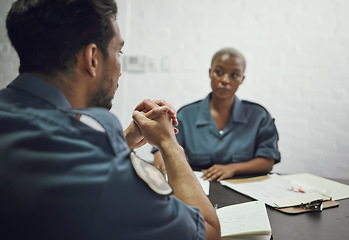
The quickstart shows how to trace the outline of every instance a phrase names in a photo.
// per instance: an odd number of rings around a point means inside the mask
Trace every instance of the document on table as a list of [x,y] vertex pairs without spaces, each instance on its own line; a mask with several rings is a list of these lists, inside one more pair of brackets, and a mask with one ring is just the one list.
[[297,181],[300,185],[304,184],[305,186],[306,191],[308,186],[310,191],[320,192],[320,193],[324,192],[335,200],[339,200],[349,198],[349,186],[338,182],[321,177],[307,173],[302,173],[300,174],[282,175],[281,177],[291,182]]
[[[234,179],[221,181],[221,184],[253,198],[264,202],[271,207],[287,207],[294,206],[320,199],[327,200],[331,199],[336,200],[344,199],[349,197],[349,186],[330,180],[307,173],[302,174],[284,175],[280,176],[276,174],[244,179]],[[304,193],[292,191],[289,190],[290,186],[296,183]]]
[[209,195],[209,191],[210,183],[208,180],[205,180],[201,177],[203,176],[203,172],[199,171],[194,171],[194,173],[196,176],[204,191],[206,195]]
[[242,203],[228,206],[217,209],[217,215],[220,222],[221,228],[221,235],[222,239],[270,239],[271,233],[271,228],[266,208],[264,203],[260,201],[251,201],[253,202]]
[[287,188],[289,181],[283,178],[276,174],[272,174],[263,176],[246,179],[236,179],[221,181],[221,184],[233,189],[239,192],[261,201],[272,207],[279,207],[274,203],[274,199],[278,199],[295,196],[300,196],[302,193],[291,191],[290,192]]

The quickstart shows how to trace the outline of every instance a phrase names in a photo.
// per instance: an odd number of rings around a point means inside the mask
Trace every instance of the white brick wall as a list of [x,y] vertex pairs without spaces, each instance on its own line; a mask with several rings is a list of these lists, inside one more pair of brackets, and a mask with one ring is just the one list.
[[[282,162],[275,166],[274,170],[283,173],[308,172],[327,177],[348,178],[349,166],[349,18],[349,1],[345,0],[193,0],[119,0],[119,22],[122,34],[125,40],[124,57],[135,56],[144,56],[150,66],[146,66],[145,73],[139,73],[123,71],[112,111],[120,118],[125,127],[129,121],[134,106],[144,98],[162,98],[168,100],[177,108],[187,103],[203,98],[210,90],[210,81],[208,77],[208,70],[213,53],[224,46],[232,46],[241,50],[247,58],[246,80],[239,90],[237,95],[241,98],[257,102],[266,107],[275,119],[279,131]],[[0,83],[2,87],[16,75],[19,61],[8,45],[4,23],[6,13],[12,1],[4,0],[0,2]],[[149,145],[138,151],[143,157],[150,160]],[[163,59],[168,59],[169,69],[162,67]]]
[[4,87],[17,75],[18,71],[19,61],[17,55],[11,45],[9,41],[7,36],[6,23],[6,19],[7,13],[10,8],[13,1],[15,0],[1,0],[0,3],[0,88]]

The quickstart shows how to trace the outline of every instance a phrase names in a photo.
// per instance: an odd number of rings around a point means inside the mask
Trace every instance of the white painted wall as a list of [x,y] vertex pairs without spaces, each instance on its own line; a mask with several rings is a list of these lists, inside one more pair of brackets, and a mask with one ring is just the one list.
[[[126,43],[124,49],[124,64],[130,56],[145,60],[145,72],[136,72],[126,71],[131,65],[125,65],[112,110],[120,119],[125,128],[130,121],[132,111],[135,105],[145,98],[162,98],[173,104],[177,109],[183,105],[204,97],[210,92],[210,82],[208,72],[212,55],[220,48],[228,46],[236,47],[244,53],[247,59],[246,79],[237,94],[240,98],[257,102],[266,107],[275,119],[280,137],[279,145],[282,156],[281,163],[274,167],[275,171],[282,173],[308,172],[326,177],[341,178],[348,178],[349,166],[349,1],[344,0],[152,0],[118,0],[119,10],[118,18],[121,31]],[[4,87],[16,74],[18,63],[15,53],[9,46],[3,21],[12,0],[2,0],[0,6],[0,86]],[[152,160],[147,146],[138,151],[145,159]]]

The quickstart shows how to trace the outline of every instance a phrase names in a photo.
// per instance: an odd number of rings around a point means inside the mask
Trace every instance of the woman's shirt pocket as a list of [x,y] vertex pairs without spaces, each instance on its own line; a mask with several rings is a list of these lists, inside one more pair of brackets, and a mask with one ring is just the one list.
[[186,153],[188,158],[189,163],[191,166],[198,167],[210,165],[212,164],[210,155],[208,154],[202,154],[188,153],[188,152]]

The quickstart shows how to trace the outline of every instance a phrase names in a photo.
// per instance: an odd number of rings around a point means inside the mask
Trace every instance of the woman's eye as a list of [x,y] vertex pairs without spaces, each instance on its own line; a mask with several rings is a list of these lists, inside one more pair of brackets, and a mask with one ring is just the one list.
[[223,72],[219,70],[216,70],[216,74],[219,76],[222,76],[223,74]]
[[123,54],[122,50],[121,52],[120,50],[118,54],[119,56]]
[[231,75],[232,78],[237,78],[238,76],[238,74],[234,73],[232,74]]

